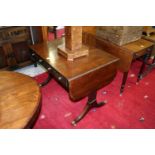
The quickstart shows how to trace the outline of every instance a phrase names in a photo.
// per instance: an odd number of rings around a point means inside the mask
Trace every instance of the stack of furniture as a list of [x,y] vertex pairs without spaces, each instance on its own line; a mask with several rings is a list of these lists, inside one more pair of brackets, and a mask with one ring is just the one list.
[[5,26],[7,27],[0,27],[0,69],[7,70],[11,70],[16,68],[25,66],[31,63],[30,58],[30,54],[28,46],[29,44],[33,44],[42,41],[41,36],[41,32],[39,28],[39,27],[18,26],[9,26],[11,27]]

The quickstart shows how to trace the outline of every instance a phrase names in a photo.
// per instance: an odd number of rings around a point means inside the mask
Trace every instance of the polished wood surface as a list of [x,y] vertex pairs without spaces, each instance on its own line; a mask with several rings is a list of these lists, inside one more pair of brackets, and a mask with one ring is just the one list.
[[[77,100],[88,95],[90,92],[95,91],[100,88],[106,85],[112,81],[116,74],[116,70],[117,66],[118,58],[102,50],[96,48],[92,49],[89,50],[89,56],[83,57],[77,59],[73,62],[68,61],[57,53],[57,46],[62,44],[64,43],[64,39],[60,39],[52,42],[46,42],[39,44],[34,45],[30,45],[30,48],[41,58],[45,61],[55,70],[63,77],[67,80],[68,84],[69,96],[70,94],[71,99],[76,100]],[[83,86],[82,88],[80,87]]]
[[146,48],[151,48],[149,47],[153,46],[153,43],[144,39],[140,39],[138,40],[133,42],[125,45],[123,46],[121,46],[129,51],[131,51],[132,54],[136,54],[140,55],[139,53],[143,54],[142,55],[145,54],[141,51],[148,49]]
[[8,129],[15,128],[23,128],[28,127],[36,116],[40,107],[40,103],[41,95],[39,87],[37,83],[32,78],[22,74],[18,73],[5,71],[1,71],[0,74],[0,128],[10,128]]
[[[140,39],[134,42],[127,44],[123,46],[119,46],[111,42],[96,36],[97,35],[92,35],[94,34],[84,32],[83,35],[83,41],[87,46],[91,45],[92,47],[90,48],[94,48],[95,47],[105,51],[121,59],[120,60],[118,63],[118,68],[123,74],[122,83],[120,91],[122,93],[124,89],[127,78],[128,72],[130,68],[133,61],[134,60],[137,58],[139,58],[148,54],[152,51],[153,45],[153,43],[144,39]],[[140,75],[142,72],[141,68],[138,77],[139,80],[140,76]],[[142,69],[144,65],[142,63]]]
[[117,64],[119,60],[118,58],[102,50],[96,48],[92,48],[92,46],[89,50],[89,55],[85,57],[81,57],[72,62],[66,60],[65,58],[58,54],[57,47],[59,45],[65,44],[64,43],[64,39],[60,39],[49,43],[50,42],[45,42],[41,44],[35,45],[31,45],[30,48],[32,51],[32,58],[34,61],[39,63],[46,68],[49,76],[41,86],[45,85],[46,84],[50,81],[51,77],[55,78],[68,92],[69,93],[69,97],[74,101],[80,100],[84,97],[88,96],[88,100],[82,112],[77,118],[72,121],[72,125],[76,125],[76,123],[80,121],[89,111],[90,109],[103,106],[105,102],[98,103],[96,98],[97,92],[97,90],[107,85],[111,82],[112,82],[116,75],[117,71]]
[[100,48],[120,58],[119,64],[118,67],[120,71],[125,72],[129,71],[131,64],[134,59],[139,57],[142,56],[148,52],[149,48],[152,48],[153,44],[153,43],[144,39],[140,39],[134,42],[127,44],[123,46],[119,46],[112,43],[103,39],[97,38],[96,43],[96,47]]

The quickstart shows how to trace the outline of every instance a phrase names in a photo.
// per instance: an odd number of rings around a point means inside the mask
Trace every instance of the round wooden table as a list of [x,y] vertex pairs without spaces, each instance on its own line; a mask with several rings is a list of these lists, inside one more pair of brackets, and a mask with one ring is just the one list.
[[8,129],[17,128],[15,129],[22,128],[31,128],[38,115],[40,111],[40,102],[41,96],[40,89],[36,81],[34,80],[30,77],[19,73],[8,71],[0,71],[0,128],[10,128]]

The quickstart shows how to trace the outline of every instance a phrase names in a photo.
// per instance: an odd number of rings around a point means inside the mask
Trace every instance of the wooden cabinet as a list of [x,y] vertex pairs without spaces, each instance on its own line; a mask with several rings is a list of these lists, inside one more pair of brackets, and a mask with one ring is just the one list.
[[[37,27],[33,27],[33,30],[31,27],[25,26],[9,26],[5,27],[0,27],[0,69],[6,70],[4,69],[13,69],[24,66],[31,63],[30,58],[30,54],[28,46],[30,44],[32,44],[32,39],[36,38],[35,37],[33,31],[38,28]],[[38,29],[37,34],[38,34],[39,30]],[[41,39],[38,40],[41,42]],[[41,29],[40,30],[41,32]]]

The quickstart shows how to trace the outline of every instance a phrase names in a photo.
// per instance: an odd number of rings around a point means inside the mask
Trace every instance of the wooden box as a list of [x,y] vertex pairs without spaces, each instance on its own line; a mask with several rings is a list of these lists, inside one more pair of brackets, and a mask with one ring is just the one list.
[[141,26],[98,26],[96,29],[96,35],[101,38],[105,39],[111,42],[120,46],[124,45],[126,44],[140,39],[142,35],[143,27]]

